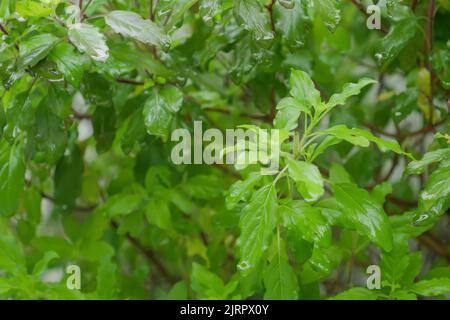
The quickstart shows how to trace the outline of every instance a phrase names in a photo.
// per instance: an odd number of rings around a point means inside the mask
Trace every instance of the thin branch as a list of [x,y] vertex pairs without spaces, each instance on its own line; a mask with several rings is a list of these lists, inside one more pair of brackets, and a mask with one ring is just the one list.
[[7,36],[9,36],[9,34],[3,25],[0,23],[0,30]]
[[[176,279],[170,275],[164,266],[159,260],[156,255],[154,251],[151,250],[146,248],[135,238],[129,234],[127,232],[126,237],[155,267],[167,282],[172,283],[174,283],[178,280]],[[119,229],[119,226],[116,222],[112,221],[111,224],[115,229]]]
[[[83,20],[88,17],[85,14],[86,11],[91,4],[92,4],[93,0],[89,0],[89,2],[83,7],[85,8],[81,8],[80,6],[81,13],[80,16],[81,14],[81,19]],[[82,3],[81,4],[82,6]]]
[[429,0],[428,4],[427,21],[426,35],[426,39],[425,44],[426,42],[427,62],[427,68],[430,74],[431,80],[430,79],[429,108],[429,124],[432,125],[433,123],[433,115],[434,111],[433,100],[433,92],[434,74],[432,64],[432,58],[431,60],[433,41],[433,25],[435,10],[436,5],[435,0]]
[[125,84],[136,85],[143,85],[146,83],[142,81],[131,80],[119,78],[115,80],[117,81],[116,82]]
[[412,0],[411,6],[411,10],[415,13],[417,5],[418,0],[417,2],[417,0]]
[[276,0],[272,0],[271,3],[265,6],[269,13],[270,18],[271,28],[274,34],[276,33],[276,28],[275,23],[274,12],[273,8],[275,4]]
[[379,128],[369,123],[364,123],[364,126],[368,128],[372,131],[379,134],[390,137],[397,138],[398,140],[402,140],[408,137],[413,137],[415,136],[424,134],[435,131],[437,127],[445,123],[448,119],[448,117],[446,117],[437,122],[429,125],[423,128],[416,131],[408,132],[404,133],[400,132],[395,134],[393,133],[386,132]]
[[419,236],[418,240],[423,244],[430,248],[431,249],[436,253],[441,256],[446,258],[448,262],[449,260],[450,262],[450,252],[447,246],[438,239],[431,235],[431,234],[427,233],[420,236]]
[[[240,113],[239,116],[263,121],[270,122],[270,115],[257,115],[245,113]],[[213,112],[225,114],[229,114],[228,115],[232,113],[230,110],[219,108],[207,108],[203,110],[207,112]]]
[[275,86],[273,85],[271,90],[270,105],[270,114],[268,119],[269,119],[271,123],[275,119],[276,113],[276,93]]

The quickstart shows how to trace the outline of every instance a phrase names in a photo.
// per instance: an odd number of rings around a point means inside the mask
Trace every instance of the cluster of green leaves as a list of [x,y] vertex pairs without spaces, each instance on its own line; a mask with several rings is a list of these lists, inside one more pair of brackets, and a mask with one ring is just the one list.
[[[447,34],[450,11],[449,1],[387,1],[382,10],[383,31],[366,29],[366,18],[351,1],[325,0],[86,0],[3,0],[0,4],[0,280],[0,298],[33,299],[241,299],[252,298],[279,299],[414,299],[428,296],[443,298],[450,290],[449,250],[441,236],[447,232],[450,184],[450,144],[448,113],[450,48]],[[202,121],[204,128],[230,129],[238,127],[280,130],[280,170],[274,175],[260,175],[267,162],[234,167],[223,165],[175,165],[169,160],[174,143],[168,137],[177,128],[193,129],[193,121]],[[382,289],[365,289],[366,266],[380,264]],[[66,288],[66,266],[76,264],[81,268],[81,291]]]

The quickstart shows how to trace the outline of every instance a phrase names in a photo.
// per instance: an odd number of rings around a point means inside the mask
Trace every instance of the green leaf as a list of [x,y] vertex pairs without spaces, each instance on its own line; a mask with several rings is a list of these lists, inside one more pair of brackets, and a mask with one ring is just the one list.
[[10,146],[4,140],[0,142],[0,216],[5,216],[9,217],[15,214],[18,207],[21,195],[23,191],[24,183],[25,165],[23,153],[23,148],[21,144],[17,143],[11,146]]
[[56,252],[52,251],[47,251],[49,252],[46,252],[43,258],[37,262],[33,269],[32,274],[32,275],[37,277],[41,275],[48,267],[48,265],[50,262],[51,261],[57,258],[58,258],[58,254]]
[[433,163],[440,162],[450,156],[450,148],[445,148],[429,152],[424,155],[421,160],[411,161],[406,168],[405,175],[415,174],[415,175],[423,173],[428,166]]
[[343,140],[347,141],[352,144],[363,147],[368,147],[370,143],[368,139],[362,136],[360,136],[356,129],[356,128],[349,129],[347,126],[343,125],[337,125],[330,128],[320,132],[317,133],[320,135],[331,135],[341,140]]
[[240,262],[238,268],[245,273],[255,267],[261,260],[263,255],[271,240],[272,232],[275,226],[277,206],[277,196],[274,184],[270,184],[263,187],[256,192],[247,206],[243,209],[240,224],[241,234],[238,240],[238,244],[240,249]]
[[72,144],[56,166],[55,175],[55,195],[54,193],[55,202],[65,208],[72,208],[75,206],[75,202],[81,193],[84,165],[81,153],[77,145]]
[[220,196],[223,191],[223,182],[220,177],[213,175],[196,175],[188,180],[182,187],[189,194],[193,197],[199,199],[208,199]]
[[359,233],[367,237],[373,241],[385,251],[390,251],[392,248],[392,231],[387,217],[381,204],[374,200],[366,190],[359,188],[353,184],[346,183],[332,185],[336,199],[340,204],[345,218],[348,219]]
[[420,199],[424,201],[434,201],[445,197],[449,195],[450,191],[450,184],[448,183],[450,180],[450,167],[441,167],[433,172],[429,177],[426,183],[425,187],[420,196]]
[[213,20],[216,16],[220,15],[221,11],[222,0],[204,0],[200,2],[199,10],[200,16],[201,16],[204,23],[208,25],[212,25]]
[[288,6],[284,5],[288,2],[276,1],[274,7],[274,13],[276,25],[276,30],[282,34],[284,40],[292,47],[300,47],[304,45],[306,33],[308,32],[310,28],[311,20],[308,14],[307,2],[299,0],[292,0]]
[[253,37],[257,40],[269,40],[273,39],[274,35],[268,28],[269,22],[267,16],[263,13],[263,9],[260,4],[257,0],[235,0],[234,3],[234,14],[238,22],[247,30],[251,32]]
[[263,279],[266,290],[264,297],[264,299],[275,300],[296,300],[298,297],[298,284],[297,277],[293,269],[289,263],[287,256],[284,252],[278,252],[277,254],[265,269],[263,275]]
[[300,115],[303,112],[309,115],[311,114],[310,110],[304,105],[292,97],[288,97],[283,99],[278,103],[276,108],[278,111],[274,120],[274,124],[275,128],[284,129],[290,131],[297,128]]
[[450,278],[437,278],[435,279],[427,280],[423,280],[414,284],[411,289],[414,293],[423,296],[436,296],[446,294],[450,292]]
[[319,15],[326,27],[332,32],[336,29],[341,19],[341,12],[339,8],[339,0],[313,0],[314,5],[315,13]]
[[109,55],[109,49],[106,43],[104,36],[97,27],[88,24],[82,23],[77,23],[70,26],[68,33],[70,41],[73,43],[80,52],[84,52],[94,60],[97,61],[104,62],[108,59]]
[[40,34],[27,39],[19,44],[20,53],[19,57],[17,61],[17,69],[24,69],[35,66],[36,64],[47,56],[55,44],[58,39],[54,35],[50,34]]
[[188,292],[187,287],[185,281],[180,281],[175,284],[172,287],[167,295],[166,299],[169,300],[187,300],[188,298]]
[[228,190],[226,200],[226,204],[228,209],[233,209],[239,202],[244,200],[250,196],[255,186],[260,180],[263,177],[258,173],[251,173],[248,178],[244,180],[240,180],[231,185]]
[[9,273],[15,273],[26,272],[25,258],[22,245],[15,235],[11,231],[8,220],[4,219],[0,216],[0,270],[5,271]]
[[182,103],[182,93],[175,87],[165,87],[158,93],[156,93],[147,100],[143,108],[144,119],[148,134],[162,137],[164,141],[167,140],[171,124],[174,117],[173,114],[180,110]]
[[375,292],[365,288],[361,288],[357,287],[358,288],[353,288],[346,291],[342,292],[331,298],[329,299],[334,300],[377,300],[378,294]]
[[405,155],[412,158],[412,155],[404,152],[396,141],[388,140],[383,139],[375,136],[370,132],[359,128],[353,128],[351,129],[344,125],[337,125],[326,130],[317,132],[318,135],[331,135],[341,140],[345,140],[355,145],[363,147],[368,147],[371,142],[375,143],[381,151],[388,150],[395,152],[395,153]]
[[280,218],[281,218],[287,228],[295,231],[296,236],[301,237],[307,241],[312,242],[318,242],[324,239],[331,240],[331,231],[330,226],[325,218],[323,217],[320,209],[312,206],[305,202],[296,200],[289,200],[281,202],[278,209]]
[[385,201],[386,196],[392,193],[393,189],[392,188],[392,184],[389,182],[383,182],[383,183],[376,185],[372,190],[371,194],[372,198],[373,198],[381,204],[383,204]]
[[191,278],[192,288],[196,294],[198,299],[222,299],[225,287],[223,281],[215,274],[211,272],[200,264],[192,263],[192,269]]
[[330,98],[327,104],[327,108],[330,109],[338,105],[344,105],[348,99],[348,98],[352,96],[357,95],[361,92],[361,89],[369,85],[378,82],[374,80],[367,78],[362,78],[356,83],[349,83],[344,85],[342,92],[333,94]]
[[291,88],[290,94],[302,105],[309,109],[312,107],[317,107],[321,101],[320,92],[315,88],[314,83],[310,77],[307,73],[300,70],[291,70],[290,84]]
[[121,34],[126,37],[130,37],[147,44],[158,46],[169,47],[170,45],[170,38],[166,35],[163,32],[152,20],[144,19],[139,15],[130,11],[118,11],[110,11],[105,17],[105,22],[116,32]]
[[392,115],[395,122],[399,123],[414,111],[415,108],[417,108],[417,102],[419,95],[418,89],[408,89],[395,97],[395,106],[392,110]]
[[62,119],[58,118],[50,107],[58,107],[48,105],[46,100],[43,100],[38,107],[36,111],[35,124],[29,131],[29,135],[34,136],[29,140],[33,139],[36,144],[37,150],[43,153],[43,156],[51,163],[58,161],[63,154],[67,143],[67,134],[65,131],[65,125]]
[[94,112],[92,122],[97,144],[96,145],[97,152],[100,154],[104,153],[110,150],[114,140],[116,132],[116,115],[114,111],[107,108],[98,107]]
[[402,279],[408,269],[410,262],[410,257],[408,254],[408,249],[407,242],[399,237],[395,237],[392,250],[389,252],[381,252],[380,263],[382,278],[383,281],[389,284],[390,287],[394,289],[401,284],[405,284]]
[[98,210],[99,210],[109,217],[113,217],[121,215],[128,215],[139,207],[142,202],[143,198],[141,195],[135,194],[118,194],[109,198]]
[[107,259],[103,259],[100,264],[97,271],[97,294],[100,299],[111,299],[116,296],[117,285],[116,280],[117,265],[115,263],[111,262]]
[[78,88],[83,75],[84,69],[84,62],[83,58],[74,51],[73,47],[66,43],[61,43],[56,46],[50,53],[49,58],[56,63],[59,69],[64,75],[65,78],[69,83]]
[[415,35],[417,26],[417,22],[414,16],[411,16],[402,20],[394,25],[387,36],[383,38],[379,47],[379,51],[375,55],[377,62],[384,68],[392,62],[406,46],[409,42]]
[[154,198],[149,201],[146,207],[145,212],[147,219],[148,223],[155,225],[161,229],[168,230],[172,228],[171,214],[170,209],[168,203],[161,199]]
[[287,160],[288,166],[289,176],[295,181],[298,191],[303,197],[307,202],[314,202],[318,200],[324,193],[324,182],[321,174],[317,166],[313,164],[302,161],[298,161],[290,159]]
[[52,9],[44,6],[40,3],[33,1],[21,1],[23,2],[18,2],[16,5],[16,10],[20,16],[25,18],[28,17],[45,17],[49,16],[52,12]]

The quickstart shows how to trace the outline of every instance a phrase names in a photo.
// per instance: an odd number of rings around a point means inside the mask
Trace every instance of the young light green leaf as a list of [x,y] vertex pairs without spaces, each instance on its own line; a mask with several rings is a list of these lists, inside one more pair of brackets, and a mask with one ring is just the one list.
[[361,288],[357,287],[358,288],[353,288],[346,291],[342,292],[331,298],[329,299],[334,300],[376,300],[378,296],[377,293],[371,290],[365,288]]
[[42,4],[38,2],[32,1],[23,1],[21,2],[17,2],[16,5],[16,10],[18,14],[22,17],[26,18],[27,17],[40,17],[40,18],[49,16],[52,12],[52,9],[47,7]]
[[126,37],[130,37],[138,40],[144,43],[157,46],[168,47],[170,46],[170,39],[152,20],[144,19],[136,13],[129,11],[116,10],[108,13],[105,17],[105,22],[116,32],[121,34]]
[[101,261],[97,270],[97,278],[96,276],[97,284],[97,294],[100,299],[111,299],[116,296],[117,286],[116,279],[117,265],[106,258]]
[[215,274],[211,272],[200,264],[193,263],[191,276],[192,288],[197,295],[198,299],[219,299],[223,298],[223,294],[225,287],[223,281]]
[[347,126],[343,125],[337,125],[335,126],[330,128],[323,131],[318,132],[317,134],[320,135],[331,135],[341,140],[343,140],[347,141],[352,144],[363,147],[368,147],[370,143],[368,139],[364,137],[359,135],[358,132],[356,132],[355,128],[349,129]]
[[274,120],[274,124],[275,128],[284,129],[290,131],[298,127],[298,120],[300,116],[301,112],[303,112],[307,114],[311,114],[310,110],[300,102],[295,99],[291,97],[288,97],[283,99],[278,103],[276,108],[278,111]]
[[423,173],[428,166],[433,163],[439,162],[448,157],[450,157],[450,148],[445,148],[429,152],[424,155],[421,160],[411,161],[406,168],[405,175],[415,174],[419,174]]
[[393,189],[392,188],[392,184],[387,181],[377,185],[372,189],[371,196],[377,201],[382,205],[385,201],[386,196],[392,193]]
[[374,80],[367,78],[362,78],[356,83],[351,83],[345,84],[343,89],[342,92],[338,93],[332,95],[327,104],[327,109],[331,109],[336,106],[345,104],[349,97],[356,95],[358,95],[361,91],[361,89],[369,85],[378,82]]
[[291,88],[290,94],[303,106],[307,108],[316,107],[320,104],[321,100],[320,93],[315,87],[314,83],[311,78],[306,72],[299,70],[291,70],[290,84]]
[[374,200],[366,190],[358,188],[355,184],[346,183],[344,184],[337,184],[333,185],[333,188],[336,199],[340,204],[344,214],[344,217],[350,221],[358,232],[372,240],[385,251],[390,251],[392,248],[392,233],[388,218],[381,204]]
[[77,23],[70,26],[68,33],[70,41],[75,45],[80,52],[83,52],[90,56],[93,60],[97,61],[104,62],[108,59],[109,55],[109,49],[106,43],[104,36],[97,27],[84,23]]
[[438,278],[434,279],[428,280],[423,280],[416,283],[412,286],[411,291],[419,295],[424,296],[436,296],[446,294],[450,292],[450,278]]
[[318,200],[324,193],[324,183],[323,178],[317,166],[313,164],[302,161],[298,161],[290,159],[288,159],[288,166],[289,176],[295,181],[297,188],[298,192],[304,197],[305,201],[309,202],[313,202]]
[[39,276],[47,269],[49,262],[57,258],[58,258],[58,254],[56,252],[52,251],[47,251],[49,252],[46,252],[43,258],[37,262],[33,269],[32,274],[32,275],[37,277]]
[[260,261],[270,242],[272,233],[275,226],[277,206],[277,196],[274,184],[270,184],[263,187],[256,192],[247,206],[243,210],[240,223],[241,233],[238,242],[240,249],[241,258],[238,267],[241,271],[245,272],[250,270],[256,266]]

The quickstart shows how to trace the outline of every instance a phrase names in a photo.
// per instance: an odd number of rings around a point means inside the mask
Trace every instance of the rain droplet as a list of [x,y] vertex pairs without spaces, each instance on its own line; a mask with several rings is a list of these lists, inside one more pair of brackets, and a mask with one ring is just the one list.
[[247,261],[245,260],[243,261],[237,265],[237,268],[242,271],[248,270],[252,265]]

